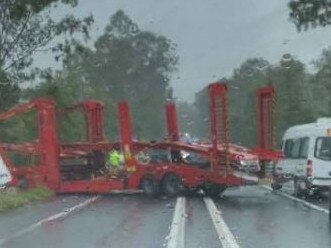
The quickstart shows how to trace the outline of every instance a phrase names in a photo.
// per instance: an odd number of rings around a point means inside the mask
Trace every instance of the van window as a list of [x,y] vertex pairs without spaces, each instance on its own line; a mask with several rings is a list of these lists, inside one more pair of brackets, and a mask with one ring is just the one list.
[[293,145],[293,140],[286,140],[284,143],[284,156],[287,158],[291,157],[291,152]]
[[305,137],[307,138],[301,138],[300,141],[300,150],[299,157],[302,158],[307,158],[308,156],[309,140],[309,138]]
[[298,139],[290,139],[285,141],[285,151],[284,149],[285,157],[288,158],[298,158],[299,156],[300,144],[300,140]]
[[326,160],[331,160],[331,137],[320,137],[316,139],[315,150],[315,157],[319,159]]
[[309,140],[308,136],[303,138],[291,139],[286,140],[285,143],[284,150],[284,154],[286,158],[307,158],[308,154]]

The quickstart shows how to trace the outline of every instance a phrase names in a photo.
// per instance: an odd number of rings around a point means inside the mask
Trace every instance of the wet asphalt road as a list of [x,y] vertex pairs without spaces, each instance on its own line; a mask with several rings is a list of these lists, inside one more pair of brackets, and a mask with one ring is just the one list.
[[[3,243],[1,247],[77,247],[81,248],[90,247],[138,247],[151,248],[166,247],[169,230],[175,210],[176,199],[159,198],[155,199],[147,198],[141,195],[110,195],[104,196],[80,210],[71,213],[67,216],[40,226]],[[317,248],[331,247],[331,226],[328,221],[328,215],[260,187],[256,186],[227,190],[223,197],[214,201],[227,225],[235,237],[240,247],[268,248],[285,247]],[[0,239],[4,239],[47,217],[58,213],[92,197],[87,195],[80,196],[64,195],[55,197],[52,201],[46,203],[27,206],[11,212],[0,214]],[[186,247],[192,248],[203,247],[222,247],[220,240],[201,195],[192,197],[186,197],[186,214],[184,243]],[[323,206],[327,205],[327,199],[310,199],[308,200]]]
[[90,195],[81,195],[77,196],[73,195],[64,195],[60,196],[57,196],[47,202],[28,205],[12,211],[0,214],[0,239],[3,239],[18,231],[19,231],[47,217],[55,214],[63,210],[74,206],[85,200],[90,198]]
[[165,237],[167,236],[171,222],[175,200],[151,199],[139,195],[120,196],[104,196],[99,200],[79,211],[61,220],[50,223],[12,240],[3,245],[3,247],[50,247],[78,247],[82,248],[89,247],[162,247],[165,242]]
[[185,237],[185,247],[194,248],[204,248],[202,247],[216,248],[220,247],[220,242],[218,238],[217,234],[205,205],[200,195],[196,197],[192,197],[187,199],[186,208],[187,220],[186,218]]
[[[329,206],[329,192],[322,192],[322,193],[307,197],[302,197],[301,199],[327,209]],[[280,192],[284,192],[288,194],[293,195],[294,191],[294,185],[292,181],[289,182],[283,185],[283,187]]]
[[328,215],[324,213],[310,208],[302,204],[286,198],[276,193],[274,193],[260,187],[248,187],[237,190],[231,190],[227,191],[223,198],[215,201],[217,206],[222,211],[224,219],[232,232],[238,241],[240,247],[255,248],[297,247],[304,248],[323,248],[331,247],[331,227],[328,220]]

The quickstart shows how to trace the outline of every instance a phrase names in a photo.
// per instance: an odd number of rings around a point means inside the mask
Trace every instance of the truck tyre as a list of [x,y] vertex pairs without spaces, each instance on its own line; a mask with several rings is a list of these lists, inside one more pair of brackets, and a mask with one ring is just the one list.
[[142,180],[141,179],[140,187],[143,191],[145,195],[149,197],[153,197],[157,195],[159,192],[158,182],[157,181],[154,176],[150,175],[146,175],[148,176],[144,176]]
[[169,196],[170,197],[174,197],[178,195],[183,192],[184,188],[181,177],[178,175],[174,173],[168,173],[170,174],[166,174],[162,182],[162,189],[165,195]]
[[227,186],[225,185],[220,185],[214,184],[207,187],[204,187],[204,191],[206,195],[207,196],[212,198],[216,198],[220,197],[221,194],[226,190]]

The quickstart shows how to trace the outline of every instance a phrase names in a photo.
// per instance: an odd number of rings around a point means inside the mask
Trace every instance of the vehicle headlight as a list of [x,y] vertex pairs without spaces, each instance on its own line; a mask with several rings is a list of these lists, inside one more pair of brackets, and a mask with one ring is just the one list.
[[240,165],[245,166],[259,166],[259,161],[257,160],[240,160]]
[[245,160],[240,160],[240,165],[245,166],[247,165],[247,161]]

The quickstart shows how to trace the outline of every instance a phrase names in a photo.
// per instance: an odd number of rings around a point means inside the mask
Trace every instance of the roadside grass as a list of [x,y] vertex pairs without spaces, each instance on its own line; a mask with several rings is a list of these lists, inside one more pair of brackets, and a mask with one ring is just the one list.
[[0,212],[8,211],[8,210],[20,207],[29,203],[42,201],[48,199],[52,197],[54,193],[48,189],[44,187],[38,187],[26,190],[21,190],[14,188],[9,188],[5,189],[0,192]]

